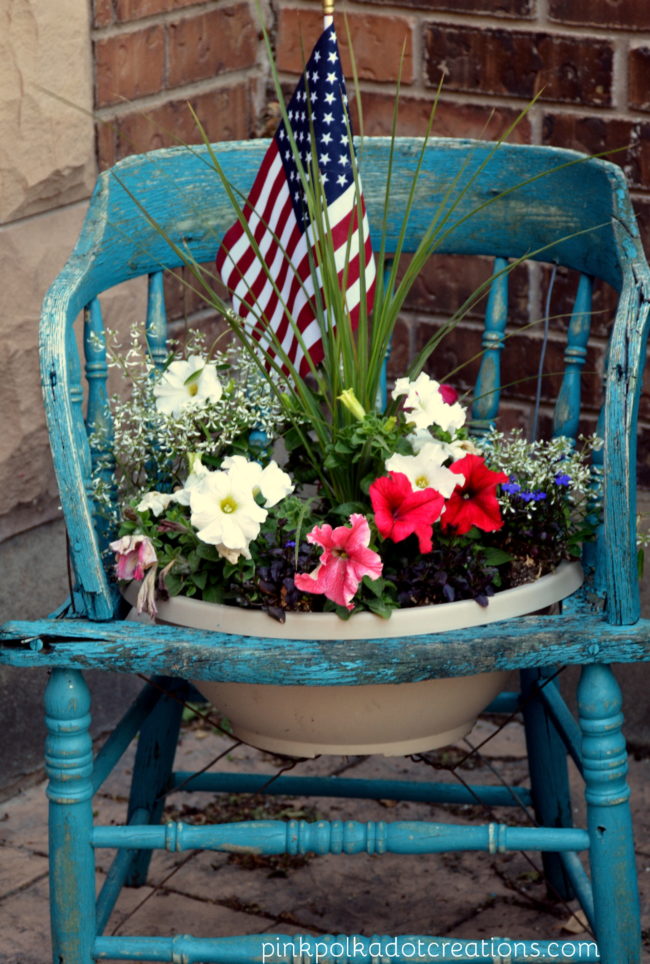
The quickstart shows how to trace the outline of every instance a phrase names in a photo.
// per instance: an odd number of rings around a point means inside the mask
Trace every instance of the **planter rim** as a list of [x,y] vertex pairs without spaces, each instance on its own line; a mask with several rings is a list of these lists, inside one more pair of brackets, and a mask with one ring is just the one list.
[[[426,633],[438,633],[479,626],[532,613],[568,597],[582,585],[584,575],[580,562],[563,562],[552,572],[533,582],[499,592],[492,596],[487,607],[482,607],[473,600],[469,600],[396,610],[388,620],[368,612],[355,614],[345,621],[335,613],[287,613],[285,623],[279,623],[262,611],[208,602],[184,596],[176,596],[159,602],[157,621],[240,636],[290,640],[386,639]],[[132,582],[121,590],[128,602],[135,606],[139,583]]]

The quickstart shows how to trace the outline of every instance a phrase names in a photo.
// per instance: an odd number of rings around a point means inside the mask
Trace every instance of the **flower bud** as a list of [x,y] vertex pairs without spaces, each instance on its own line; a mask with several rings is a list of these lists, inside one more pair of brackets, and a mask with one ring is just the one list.
[[343,391],[337,398],[358,420],[363,420],[366,415],[366,411],[358,400],[353,389],[349,388]]
[[199,471],[203,467],[202,465],[201,454],[197,452],[188,452],[187,456],[189,472],[190,474],[194,472]]

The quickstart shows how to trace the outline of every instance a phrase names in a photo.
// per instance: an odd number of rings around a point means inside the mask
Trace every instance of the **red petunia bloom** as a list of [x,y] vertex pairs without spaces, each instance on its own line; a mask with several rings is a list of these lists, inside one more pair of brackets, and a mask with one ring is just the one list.
[[459,536],[465,534],[474,526],[486,532],[496,531],[504,526],[496,494],[497,485],[508,481],[508,477],[505,473],[492,471],[486,465],[483,457],[470,454],[450,465],[450,470],[465,477],[465,482],[454,490],[447,502],[441,521],[444,529],[454,528]]
[[414,534],[418,537],[420,553],[430,552],[432,548],[432,525],[440,518],[445,502],[444,497],[434,489],[428,488],[414,491],[408,477],[403,473],[390,471],[389,475],[381,477],[373,482],[368,490],[375,515],[375,522],[381,536],[399,542]]
[[438,390],[443,399],[446,404],[451,405],[458,401],[459,395],[457,390],[453,386],[445,383],[439,385]]

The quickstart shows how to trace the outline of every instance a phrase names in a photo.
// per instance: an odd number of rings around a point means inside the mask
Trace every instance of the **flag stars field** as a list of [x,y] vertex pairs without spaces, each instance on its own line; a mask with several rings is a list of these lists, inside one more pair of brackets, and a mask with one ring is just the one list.
[[[285,371],[289,362],[303,376],[310,370],[306,352],[315,365],[323,358],[322,334],[336,322],[328,317],[319,271],[313,271],[319,248],[318,217],[312,224],[314,200],[306,204],[303,177],[314,187],[314,177],[319,178],[321,191],[314,191],[316,199],[321,193],[327,208],[327,222],[333,246],[332,254],[341,285],[345,284],[345,302],[352,326],[356,327],[363,288],[368,311],[372,308],[375,268],[363,198],[357,198],[358,185],[345,169],[351,164],[350,124],[346,106],[348,102],[334,28],[329,25],[320,36],[286,109],[286,120],[279,125],[239,218],[226,234],[217,256],[217,267],[231,295],[233,307],[270,357],[277,358]],[[327,71],[317,68],[320,61],[328,63]],[[316,298],[317,286],[321,285],[321,296]],[[256,251],[263,252],[263,260],[257,257]],[[359,280],[363,271],[366,283]],[[359,209],[363,218],[359,226]]]

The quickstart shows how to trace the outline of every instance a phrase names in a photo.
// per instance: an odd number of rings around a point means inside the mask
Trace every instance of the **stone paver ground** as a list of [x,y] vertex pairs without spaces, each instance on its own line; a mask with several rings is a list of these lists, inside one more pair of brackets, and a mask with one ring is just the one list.
[[[105,933],[165,935],[191,933],[197,936],[248,934],[424,934],[481,940],[495,936],[524,939],[590,939],[569,906],[548,900],[539,871],[540,855],[465,853],[420,856],[382,855],[275,857],[265,858],[205,852],[193,856],[155,852],[147,886],[123,891]],[[39,784],[0,804],[0,964],[49,964],[49,942],[45,784]],[[458,806],[447,808],[423,804],[331,799],[246,798],[178,793],[168,799],[167,817],[192,822],[286,816],[309,819],[402,820],[417,819],[488,822],[490,815],[476,807]],[[297,764],[293,774],[344,774],[356,777],[395,779],[455,779],[449,774],[439,774],[408,758],[356,757],[324,757]],[[481,749],[482,759],[468,761],[461,773],[473,783],[493,782],[492,765],[514,786],[525,780],[525,750],[521,724],[512,721]],[[650,820],[650,759],[630,760],[644,930],[650,928],[650,848],[647,831]],[[197,770],[229,746],[228,738],[204,727],[184,729],[177,759],[178,769]],[[122,821],[132,758],[126,757],[102,790],[96,804],[98,821],[111,824]],[[218,764],[224,769],[275,774],[283,762],[272,756],[239,744]],[[438,763],[454,762],[466,753],[468,747],[463,743],[436,754]],[[494,730],[494,724],[481,720],[470,737],[475,746]],[[98,850],[97,873],[99,886],[108,868],[111,854]],[[526,823],[526,815],[510,808],[496,818],[511,823]],[[576,823],[582,819],[579,793],[575,803]]]

